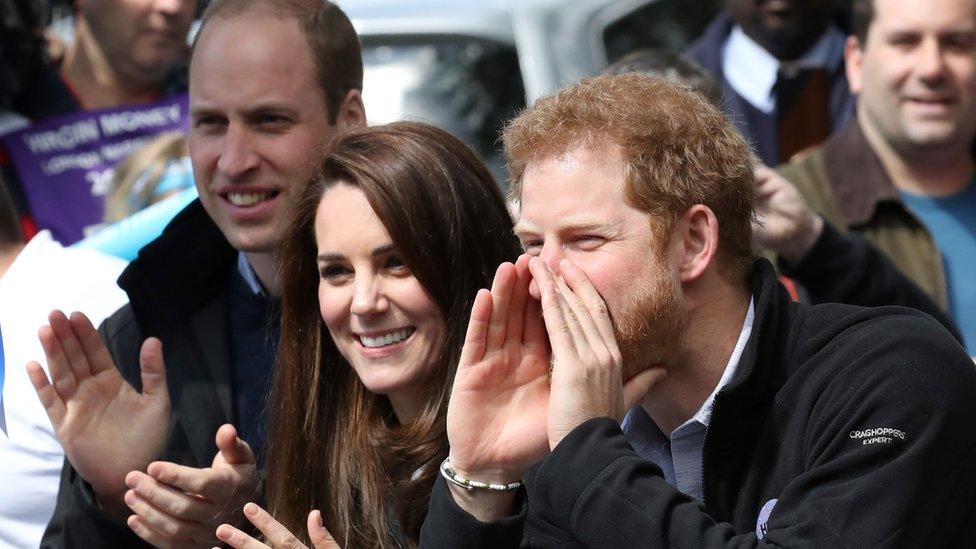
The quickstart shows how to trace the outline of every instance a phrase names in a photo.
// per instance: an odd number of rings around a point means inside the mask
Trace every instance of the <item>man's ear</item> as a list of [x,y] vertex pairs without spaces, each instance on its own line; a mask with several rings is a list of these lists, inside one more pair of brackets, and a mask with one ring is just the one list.
[[340,106],[336,123],[340,130],[343,130],[366,125],[366,117],[364,105],[362,99],[361,90],[349,90]]
[[850,94],[857,96],[863,91],[863,79],[862,75],[863,65],[863,50],[858,38],[853,35],[846,38],[844,54],[846,76],[848,81]]
[[712,210],[705,205],[697,204],[685,211],[677,221],[673,235],[675,239],[677,257],[676,266],[679,279],[682,283],[692,282],[700,278],[714,261],[718,251],[719,243],[719,226],[717,218]]

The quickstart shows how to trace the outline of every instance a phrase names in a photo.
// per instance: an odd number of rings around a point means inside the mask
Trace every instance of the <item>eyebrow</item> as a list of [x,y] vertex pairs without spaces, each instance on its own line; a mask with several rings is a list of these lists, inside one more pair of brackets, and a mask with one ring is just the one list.
[[[966,25],[948,29],[944,29],[936,33],[939,37],[952,36],[971,36],[976,34],[976,27]],[[921,30],[909,27],[902,28],[892,28],[885,31],[884,36],[889,37],[912,36],[919,36],[926,33]]]
[[[612,228],[612,224],[588,218],[580,218],[574,220],[572,219],[559,225],[558,230],[561,232],[569,232]],[[533,234],[539,234],[539,230],[527,223],[519,222],[513,229],[513,233],[516,235],[528,233]]]
[[246,116],[254,116],[269,113],[285,113],[291,115],[296,115],[297,112],[294,106],[289,105],[277,102],[270,102],[266,103],[261,103],[253,105],[244,111]]
[[[317,256],[317,261],[325,263],[341,261],[345,259],[344,255],[336,253],[326,253]],[[370,253],[371,257],[376,257],[386,255],[396,251],[395,246],[391,243],[376,248]]]
[[191,107],[190,112],[191,118],[197,118],[205,116],[219,115],[221,113],[218,109],[210,107]]
[[[294,107],[283,103],[274,102],[260,103],[249,106],[243,113],[244,117],[251,116],[255,116],[267,113],[285,113],[291,115],[295,115],[296,111]],[[190,108],[190,116],[199,118],[203,116],[224,115],[225,110],[212,106],[196,106]]]

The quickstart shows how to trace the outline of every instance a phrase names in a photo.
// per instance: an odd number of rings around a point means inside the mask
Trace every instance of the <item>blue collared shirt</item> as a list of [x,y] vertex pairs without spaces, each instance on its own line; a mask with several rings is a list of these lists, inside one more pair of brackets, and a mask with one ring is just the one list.
[[237,269],[249,288],[253,292],[255,296],[267,296],[267,294],[257,277],[257,276],[249,262],[244,251],[239,251],[237,263]]
[[733,379],[744,348],[752,330],[754,319],[754,301],[751,300],[739,337],[721,378],[716,386],[694,416],[673,431],[670,437],[665,436],[642,407],[638,405],[631,409],[620,426],[637,454],[653,462],[661,468],[669,485],[699,500],[703,501],[703,483],[702,456],[705,436],[710,420],[716,394]]

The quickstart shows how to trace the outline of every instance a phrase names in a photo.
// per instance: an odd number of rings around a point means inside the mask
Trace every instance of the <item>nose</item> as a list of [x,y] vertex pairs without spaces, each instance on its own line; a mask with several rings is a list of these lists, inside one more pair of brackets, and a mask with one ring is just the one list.
[[196,2],[195,0],[155,0],[154,5],[156,11],[168,14],[173,15],[188,11],[192,12],[195,8]]
[[558,265],[560,261],[564,256],[562,246],[551,240],[544,243],[541,253],[539,255],[540,259],[547,265],[552,272],[558,273]]
[[946,76],[946,68],[943,48],[942,48],[937,39],[932,38],[924,41],[919,48],[919,55],[917,60],[916,69],[921,78],[927,81],[940,81]]
[[224,136],[223,145],[217,167],[220,172],[232,180],[240,178],[251,170],[257,167],[258,161],[253,145],[250,133],[231,121]]
[[365,276],[359,275],[354,282],[354,292],[352,302],[350,308],[351,313],[360,316],[369,316],[382,313],[387,311],[389,307],[389,303],[383,291],[381,280],[374,276]]

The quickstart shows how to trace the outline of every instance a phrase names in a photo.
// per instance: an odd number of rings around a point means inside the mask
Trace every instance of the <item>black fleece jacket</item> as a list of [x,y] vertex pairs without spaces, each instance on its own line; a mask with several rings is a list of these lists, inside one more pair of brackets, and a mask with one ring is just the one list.
[[636,455],[614,420],[596,418],[576,427],[528,477],[524,496],[515,515],[492,524],[481,524],[455,504],[442,478],[435,486],[421,544],[431,547],[727,547],[870,547],[974,547],[976,538],[976,367],[941,325],[917,311],[898,307],[866,308],[834,304],[807,306],[793,303],[777,281],[770,263],[758,261],[751,280],[756,309],[755,324],[733,380],[717,394],[703,453],[704,503],[693,499],[667,484],[658,466]]

